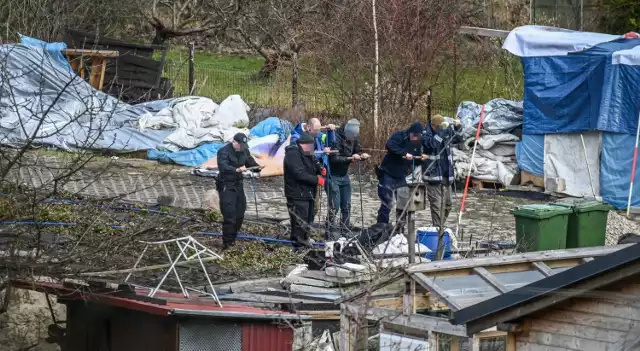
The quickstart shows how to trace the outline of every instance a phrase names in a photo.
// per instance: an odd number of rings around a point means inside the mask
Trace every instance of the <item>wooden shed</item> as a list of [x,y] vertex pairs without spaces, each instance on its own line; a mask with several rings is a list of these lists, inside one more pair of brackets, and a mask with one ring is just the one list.
[[[416,350],[478,350],[513,350],[515,334],[510,329],[498,328],[498,323],[481,323],[470,325],[471,319],[461,319],[460,315],[471,317],[467,312],[479,305],[492,301],[494,307],[501,305],[500,299],[514,292],[521,292],[522,288],[555,277],[585,266],[596,259],[622,250],[630,245],[535,252],[501,256],[491,256],[448,261],[439,261],[416,264],[396,273],[388,273],[386,277],[375,280],[369,285],[336,301],[341,304],[341,322],[340,351],[366,350],[371,336],[378,334],[382,336],[393,335],[424,341],[429,346],[410,346]],[[377,294],[372,298],[372,292],[386,289],[386,294]],[[557,351],[562,349],[550,348],[544,350]]]
[[592,351],[623,351],[640,350],[640,244],[635,244],[579,266],[551,275],[546,278],[461,310],[456,313],[452,322],[466,329],[467,335],[471,335],[490,326],[497,326],[497,329],[508,333],[508,341],[506,351],[567,350]]

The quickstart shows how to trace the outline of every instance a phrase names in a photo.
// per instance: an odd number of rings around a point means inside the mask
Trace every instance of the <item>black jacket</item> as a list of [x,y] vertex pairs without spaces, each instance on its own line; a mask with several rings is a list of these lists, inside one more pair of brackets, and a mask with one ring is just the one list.
[[246,149],[241,152],[236,152],[231,142],[219,149],[217,155],[218,169],[219,171],[218,180],[224,183],[237,182],[241,182],[243,178],[242,173],[236,172],[237,168],[244,166],[249,167],[254,167],[259,166],[255,160],[250,154],[249,150]]
[[356,139],[350,141],[345,137],[344,126],[336,131],[336,135],[335,142],[330,145],[332,149],[337,150],[339,154],[331,155],[329,158],[331,175],[338,176],[346,176],[350,165],[352,161],[348,158],[361,152],[359,141]]
[[[422,151],[422,147],[421,143],[414,144],[409,139],[409,134],[406,130],[395,132],[388,140],[386,146],[387,153],[384,158],[380,166],[381,170],[396,179],[402,179],[411,173],[412,161],[409,161],[403,158],[407,153],[409,153],[415,156],[421,156]],[[415,165],[419,165],[419,163],[415,163]]]
[[305,155],[296,143],[285,148],[284,167],[285,198],[297,200],[314,200],[317,185],[318,176],[321,173],[322,167],[319,161],[315,155]]

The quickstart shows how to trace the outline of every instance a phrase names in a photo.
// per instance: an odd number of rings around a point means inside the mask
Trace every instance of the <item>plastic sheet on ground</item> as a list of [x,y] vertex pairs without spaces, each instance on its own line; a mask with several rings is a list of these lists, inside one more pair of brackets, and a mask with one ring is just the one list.
[[[409,247],[407,239],[403,234],[396,234],[387,241],[384,242],[375,247],[372,251],[372,253],[377,255],[388,254],[405,254],[409,252]],[[432,251],[426,246],[420,243],[415,243],[415,253],[428,253]]]
[[137,133],[137,119],[150,113],[143,108],[122,103],[116,99],[94,89],[86,82],[63,66],[48,52],[42,48],[18,44],[0,45],[0,69],[4,72],[0,78],[0,143],[9,146],[20,146],[32,140],[35,145],[49,145],[70,151],[89,150],[109,150],[117,152],[128,152],[153,148],[165,134]]
[[238,95],[231,95],[218,105],[208,98],[191,96],[138,105],[154,111],[161,107],[155,114],[141,117],[139,121],[140,130],[151,129],[173,129],[172,133],[166,137],[163,143],[157,146],[158,150],[177,152],[186,149],[193,149],[205,143],[222,143],[230,141],[234,134],[245,130],[238,128],[245,128],[249,122],[247,112],[249,108]]
[[[523,124],[523,103],[502,99],[495,99],[485,103],[485,111],[483,121],[482,130],[489,134],[502,134],[507,133]],[[482,105],[469,101],[464,101],[459,106],[456,115],[463,127],[462,133],[464,137],[467,138],[475,135],[480,116]]]
[[[584,144],[586,147],[587,156],[585,159],[585,148],[583,145],[580,134],[550,134],[545,136],[544,147],[544,177],[546,186],[548,179],[554,179],[559,178],[564,180],[565,185],[565,189],[557,192],[571,196],[578,197],[594,197],[593,193],[595,190],[595,196],[600,196],[600,154],[602,147],[602,142],[601,133],[597,132],[584,133]],[[587,161],[590,169],[591,173],[587,167]]]
[[[17,147],[30,143],[34,146],[42,145],[53,146],[70,151],[93,150],[108,150],[114,152],[127,152],[158,149],[177,151],[194,148],[205,142],[222,142],[230,140],[239,127],[246,127],[248,123],[247,106],[238,95],[230,96],[218,106],[208,98],[190,97],[158,101],[135,105],[128,105],[95,89],[60,62],[57,57],[42,47],[19,44],[0,45],[0,69],[4,72],[0,79],[0,144]],[[152,158],[162,159],[165,155],[152,153]],[[207,154],[212,151],[208,148],[194,152]],[[175,155],[173,159],[184,159],[187,155]]]
[[[515,159],[515,142],[518,138],[513,135],[505,133],[506,134],[488,135],[484,135],[479,138],[472,169],[471,176],[476,179],[488,181],[499,181],[503,184],[511,184],[511,181],[518,171],[517,165]],[[475,142],[475,137],[469,137],[463,144],[464,150],[453,149],[454,167],[457,180],[464,179],[468,173],[470,165],[473,145]]]

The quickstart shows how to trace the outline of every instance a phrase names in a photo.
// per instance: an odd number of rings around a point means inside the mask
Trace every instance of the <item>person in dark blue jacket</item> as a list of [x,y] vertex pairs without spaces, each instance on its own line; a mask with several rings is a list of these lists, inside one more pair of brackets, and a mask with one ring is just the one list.
[[[378,209],[377,223],[389,223],[391,209],[395,196],[395,189],[406,184],[406,177],[412,170],[412,166],[420,165],[415,161],[422,160],[422,149],[421,140],[424,127],[421,122],[414,122],[407,130],[395,132],[388,140],[386,144],[387,153],[377,171],[378,181],[379,179],[378,193],[381,203],[379,210]],[[396,208],[396,219],[399,219],[404,209]]]
[[[452,207],[451,189],[454,179],[453,156],[450,151],[450,145],[458,143],[463,139],[459,133],[461,127],[459,122],[455,119],[453,127],[440,115],[436,115],[432,117],[431,122],[425,129],[422,141],[424,152],[429,155],[428,161],[424,162],[423,167],[423,179],[427,184],[427,195],[429,202],[433,227],[439,227],[444,225]],[[440,218],[442,203],[444,199],[444,217]]]

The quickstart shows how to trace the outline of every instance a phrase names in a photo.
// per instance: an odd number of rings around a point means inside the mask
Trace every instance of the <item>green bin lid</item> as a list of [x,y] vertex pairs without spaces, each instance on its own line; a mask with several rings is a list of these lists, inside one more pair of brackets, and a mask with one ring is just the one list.
[[563,206],[558,206],[550,204],[530,204],[521,206],[511,211],[511,213],[517,216],[532,218],[537,219],[545,219],[550,218],[555,216],[571,214],[573,212],[571,208]]
[[600,202],[595,200],[591,200],[579,199],[572,198],[570,199],[565,199],[557,201],[550,204],[554,205],[561,206],[569,208],[573,211],[579,213],[589,212],[596,211],[602,211],[606,212],[614,209],[613,207],[605,203]]

